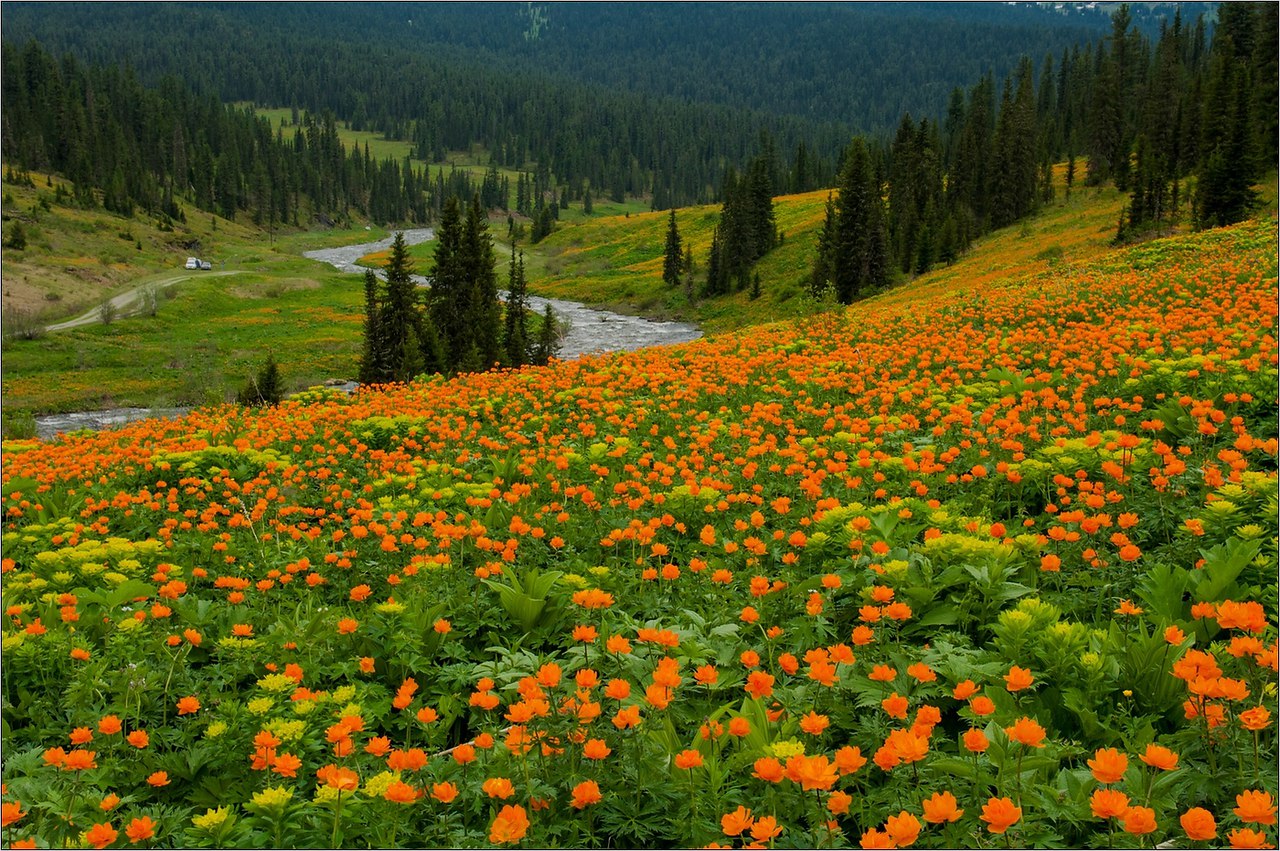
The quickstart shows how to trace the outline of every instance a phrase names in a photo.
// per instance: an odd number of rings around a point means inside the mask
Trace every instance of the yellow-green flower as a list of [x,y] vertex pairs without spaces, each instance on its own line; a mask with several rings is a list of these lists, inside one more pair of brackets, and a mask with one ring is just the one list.
[[225,822],[230,814],[229,808],[224,806],[216,809],[209,809],[202,815],[193,817],[192,821],[195,827],[211,832],[215,830]]
[[257,685],[264,690],[276,693],[281,693],[291,691],[295,688],[295,684],[294,680],[282,674],[270,674],[258,680]]
[[805,747],[803,743],[794,739],[789,740],[783,740],[773,743],[770,749],[774,756],[785,759],[792,756],[803,755],[805,751]]
[[293,798],[293,791],[286,787],[281,786],[267,788],[253,795],[252,801],[255,805],[267,809],[281,809]]
[[273,698],[264,696],[250,700],[247,705],[248,711],[255,715],[263,715],[270,711],[275,702]]

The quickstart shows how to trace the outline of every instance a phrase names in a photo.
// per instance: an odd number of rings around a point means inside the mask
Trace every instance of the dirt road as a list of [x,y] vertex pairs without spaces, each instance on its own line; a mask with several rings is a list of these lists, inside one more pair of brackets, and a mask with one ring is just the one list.
[[[218,277],[239,274],[239,271],[203,271],[176,275],[148,282],[118,295],[110,300],[118,319],[136,313],[142,300],[141,294],[145,289],[153,287],[158,291],[195,277]],[[46,331],[53,332],[66,330],[102,322],[102,311],[100,306],[92,309],[80,316],[66,321],[47,326]]]

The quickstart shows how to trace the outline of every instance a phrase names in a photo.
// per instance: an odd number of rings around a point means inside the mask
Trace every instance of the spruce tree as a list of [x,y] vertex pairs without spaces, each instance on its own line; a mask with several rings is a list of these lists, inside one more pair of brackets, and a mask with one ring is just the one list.
[[397,232],[392,244],[386,267],[386,287],[379,324],[385,352],[388,358],[387,379],[405,382],[422,370],[413,358],[406,362],[406,353],[417,350],[419,313],[416,286],[412,280],[413,270],[402,232]]
[[464,253],[466,272],[470,285],[469,311],[465,319],[470,329],[470,340],[476,349],[479,360],[476,369],[488,369],[501,360],[502,343],[500,328],[500,305],[498,300],[492,240],[488,232],[487,216],[478,196],[473,196],[464,225]]
[[364,278],[365,316],[362,352],[359,368],[358,381],[362,384],[384,383],[387,379],[386,368],[387,361],[381,323],[378,280],[373,270],[366,270]]
[[444,358],[444,372],[456,372],[463,355],[470,347],[470,330],[466,324],[469,313],[470,288],[464,261],[462,213],[457,195],[451,195],[445,201],[440,224],[436,234],[437,239],[431,288],[428,298],[428,314],[439,336]]
[[504,319],[503,348],[507,364],[513,367],[518,367],[526,363],[528,359],[527,304],[527,294],[522,253],[517,260],[514,245],[509,269],[508,288]]
[[849,149],[836,203],[836,220],[832,276],[837,300],[844,304],[850,303],[887,284],[888,259],[882,200],[879,183],[865,143],[861,138],[855,138]]
[[680,269],[682,261],[682,241],[677,226],[675,210],[671,209],[669,216],[669,222],[666,237],[664,252],[663,273],[662,277],[665,285],[672,289],[678,287],[681,278]]
[[558,321],[551,305],[549,302],[545,308],[537,342],[535,346],[532,358],[533,364],[544,365],[559,351]]

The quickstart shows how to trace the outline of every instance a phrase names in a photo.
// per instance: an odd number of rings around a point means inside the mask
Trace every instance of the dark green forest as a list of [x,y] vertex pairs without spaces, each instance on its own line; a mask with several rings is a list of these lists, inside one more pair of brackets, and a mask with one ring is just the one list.
[[[863,42],[899,46],[895,63],[909,65],[898,88],[877,93],[878,104],[938,85],[957,69],[991,65],[1005,53],[978,49],[1003,32],[1003,51],[1088,32],[1082,12],[1049,27],[1049,12],[1002,6],[998,25],[985,5],[970,12],[944,5],[918,10],[917,50],[935,44],[930,25],[963,23],[977,40],[924,61],[906,46],[909,35],[874,7],[686,7],[685,38],[701,40],[657,51],[630,90],[577,82],[609,54],[621,61],[671,28],[666,7],[589,7],[571,16],[560,6],[125,6],[59,7],[73,23],[48,45],[14,39],[56,31],[36,6],[6,5],[0,143],[9,169],[56,171],[74,181],[76,203],[176,214],[175,195],[222,216],[248,215],[259,225],[322,223],[357,215],[388,224],[433,222],[450,195],[505,209],[510,188],[493,169],[482,183],[460,173],[430,181],[406,160],[376,162],[361,150],[346,151],[336,138],[336,119],[413,142],[420,157],[439,162],[447,151],[484,146],[496,164],[520,169],[515,206],[546,233],[561,202],[644,196],[655,210],[720,199],[726,203],[708,294],[744,286],[750,265],[776,242],[767,197],[838,184],[846,200],[833,203],[825,252],[850,228],[869,229],[876,259],[866,266],[868,288],[949,260],[981,234],[1034,212],[1049,197],[1051,164],[1069,162],[1069,183],[1111,181],[1134,197],[1120,228],[1125,239],[1166,225],[1187,209],[1199,226],[1238,220],[1250,204],[1249,184],[1276,158],[1276,7],[1268,4],[1226,4],[1210,18],[1159,17],[1156,7],[1119,7],[1098,37],[1035,56],[1024,49],[1005,75],[991,69],[948,90],[942,108],[898,114],[891,132],[865,133],[857,158],[849,156],[852,127],[879,122],[834,93],[849,86],[851,61],[840,75],[814,76],[813,56],[776,70],[749,59],[751,46],[777,43],[784,15],[801,44],[826,27],[829,56],[875,55]],[[285,129],[225,103],[236,100],[300,106],[301,126]],[[817,260],[814,288],[832,285],[842,299],[864,290],[841,276],[851,263],[833,254]],[[814,95],[833,98],[821,123],[800,116],[806,80]],[[708,82],[700,103],[680,96],[685,73],[701,74]],[[884,26],[840,46],[838,33],[871,20]],[[508,62],[486,61],[503,39],[519,41]],[[855,217],[850,192],[878,200]],[[601,27],[595,39],[574,37],[585,20]],[[642,82],[663,67],[671,71],[665,87]],[[545,74],[530,70],[538,56],[554,59]],[[774,112],[733,106],[735,99],[769,106]],[[637,32],[623,40],[620,27],[628,14]],[[578,58],[556,52],[572,41]]]

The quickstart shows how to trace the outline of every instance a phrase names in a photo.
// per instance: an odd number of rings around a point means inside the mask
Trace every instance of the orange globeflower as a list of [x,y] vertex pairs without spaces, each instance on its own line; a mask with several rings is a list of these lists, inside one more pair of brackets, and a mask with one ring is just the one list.
[[740,805],[734,812],[722,815],[721,820],[722,832],[728,836],[739,836],[753,824],[752,811]]
[[1007,829],[1020,820],[1022,812],[1021,808],[1014,806],[1012,800],[1006,797],[998,798],[992,797],[983,807],[980,819],[988,824],[988,831],[994,834],[1004,834]]
[[777,836],[783,831],[783,828],[777,825],[776,818],[772,816],[762,816],[756,819],[750,829],[751,837],[760,843],[768,841]]
[[98,731],[105,735],[112,735],[120,732],[122,728],[122,723],[118,717],[114,715],[106,715],[98,722]]
[[909,706],[907,698],[900,696],[895,692],[880,702],[882,707],[891,718],[900,719],[906,719]]
[[12,802],[4,802],[0,807],[0,827],[8,827],[25,816],[27,812],[21,810],[21,801],[14,801]]
[[489,838],[491,842],[498,844],[515,843],[520,841],[525,835],[529,826],[529,820],[526,812],[522,806],[514,805],[505,805],[495,818],[491,826]]
[[843,791],[835,790],[828,796],[827,807],[830,812],[835,815],[841,815],[846,814],[853,801],[853,796]]
[[104,812],[108,812],[114,809],[120,802],[120,797],[114,793],[110,793],[106,796],[105,796],[99,804],[99,808]]
[[398,780],[392,782],[383,793],[383,797],[390,802],[402,804],[410,804],[417,800],[417,794],[411,785]]
[[84,835],[84,840],[95,848],[100,849],[104,848],[115,841],[118,835],[118,831],[112,827],[110,823],[96,823]]
[[1087,760],[1092,774],[1098,783],[1109,784],[1118,782],[1126,772],[1128,765],[1128,756],[1113,748],[1103,748],[1096,751],[1093,759]]
[[785,776],[783,767],[779,760],[773,757],[762,757],[754,761],[752,776],[770,783],[779,783]]
[[192,714],[196,712],[200,709],[201,705],[197,698],[193,696],[188,696],[180,699],[177,704],[178,715]]
[[1203,808],[1196,807],[1189,810],[1180,817],[1179,821],[1188,838],[1198,842],[1216,838],[1216,822],[1212,813]]
[[166,771],[156,771],[147,777],[146,781],[150,786],[157,787],[161,787],[169,785],[171,781],[168,776]]
[[155,833],[155,829],[158,825],[148,816],[134,818],[126,827],[125,832],[130,842],[137,844],[153,837]]
[[453,801],[459,793],[458,788],[452,783],[448,782],[434,783],[432,789],[432,797],[438,801],[447,804]]
[[1024,716],[1016,721],[1013,726],[1004,729],[1010,739],[1027,746],[1039,748],[1044,746],[1042,742],[1047,733],[1042,726],[1033,719]]
[[834,758],[836,768],[842,776],[855,773],[866,764],[867,760],[861,753],[860,748],[851,746],[845,746],[835,751]]
[[815,789],[824,790],[830,789],[839,777],[836,766],[828,761],[827,757],[820,755],[811,756],[795,755],[786,760],[786,776],[794,782],[799,783],[804,791],[810,791]]
[[800,727],[802,731],[811,735],[819,735],[829,726],[830,722],[828,716],[818,714],[814,711],[811,711],[800,719]]
[[1124,793],[1118,790],[1106,789],[1098,789],[1093,792],[1090,801],[1091,811],[1096,818],[1106,819],[1121,816],[1127,809],[1129,805],[1129,797]]
[[593,780],[587,780],[578,784],[573,788],[571,806],[577,810],[602,801],[602,795],[597,782]]
[[482,790],[491,798],[507,799],[516,793],[511,781],[506,778],[499,777],[486,779],[482,785]]
[[984,752],[988,749],[990,742],[983,730],[976,728],[970,728],[963,736],[963,743],[966,749],[974,753],[980,753]]
[[774,676],[762,671],[754,671],[748,675],[744,689],[754,697],[762,698],[771,696],[773,692]]
[[1013,692],[1025,689],[1031,686],[1034,681],[1034,677],[1030,671],[1015,665],[1011,667],[1009,671],[1004,677],[1006,684],[1006,690]]
[[905,847],[914,843],[918,837],[922,827],[918,819],[912,814],[904,810],[898,814],[888,817],[885,830],[899,847]]
[[81,745],[92,741],[93,737],[92,731],[87,727],[79,727],[73,729],[69,737],[71,744],[76,745]]
[[924,800],[922,804],[924,819],[928,822],[935,824],[954,822],[963,815],[964,809],[957,809],[958,801],[950,791],[944,791],[935,794]]
[[703,765],[703,757],[699,751],[692,749],[686,749],[675,756],[673,761],[676,768],[688,770]]
[[994,702],[989,698],[984,695],[978,695],[970,700],[969,707],[975,714],[981,717],[994,713],[996,708]]
[[1277,846],[1268,843],[1266,833],[1246,828],[1240,828],[1231,831],[1228,835],[1228,839],[1233,849],[1273,849]]
[[612,751],[602,739],[593,738],[587,740],[583,747],[583,756],[588,759],[595,760],[602,760],[608,756]]
[[337,632],[341,635],[351,634],[357,631],[359,623],[356,619],[347,617],[339,620],[337,626]]
[[1243,727],[1248,730],[1256,732],[1266,729],[1270,724],[1271,716],[1269,711],[1264,706],[1259,706],[1243,711],[1238,716]]
[[1140,758],[1145,764],[1161,770],[1170,771],[1178,767],[1178,754],[1162,746],[1150,743]]
[[877,829],[869,829],[864,832],[860,838],[860,848],[865,849],[892,849],[896,848],[896,844],[888,832],[884,832]]
[[68,771],[76,771],[92,769],[98,767],[95,759],[96,755],[96,751],[90,751],[77,749],[69,752],[61,765],[61,770]]
[[1277,820],[1276,804],[1270,793],[1259,790],[1246,790],[1237,795],[1237,807],[1232,811],[1245,822],[1269,825],[1275,824]]
[[1154,810],[1148,807],[1130,806],[1121,817],[1123,828],[1127,833],[1138,836],[1146,835],[1154,831],[1157,826]]

